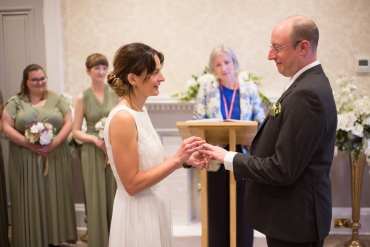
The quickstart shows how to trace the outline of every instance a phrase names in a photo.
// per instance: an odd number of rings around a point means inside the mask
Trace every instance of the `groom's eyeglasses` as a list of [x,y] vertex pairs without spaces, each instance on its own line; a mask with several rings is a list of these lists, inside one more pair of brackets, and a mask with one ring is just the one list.
[[273,49],[275,52],[275,54],[278,54],[279,50],[283,49],[284,48],[292,45],[296,45],[301,42],[303,41],[297,41],[297,42],[283,46],[279,47],[270,46],[270,49]]

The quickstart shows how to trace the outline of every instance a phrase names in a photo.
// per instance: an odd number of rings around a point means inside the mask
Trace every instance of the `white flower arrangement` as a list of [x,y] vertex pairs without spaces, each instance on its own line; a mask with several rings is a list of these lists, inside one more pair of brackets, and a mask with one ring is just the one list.
[[345,73],[341,73],[336,81],[340,89],[340,92],[334,92],[334,96],[336,104],[338,116],[338,121],[336,139],[336,151],[339,150],[346,152],[355,151],[356,158],[361,151],[365,152],[367,162],[370,163],[370,99],[368,94],[364,93],[358,96],[355,93],[357,87],[354,83],[355,79],[354,77],[348,77]]
[[100,139],[104,139],[104,131],[105,123],[107,118],[105,117],[101,118],[95,125],[95,128],[98,132],[99,130],[99,134],[98,135]]
[[72,95],[68,93],[65,93],[61,95],[66,99],[66,100],[70,108],[73,109],[73,105],[72,103],[73,97]]
[[57,137],[54,135],[54,131],[53,126],[49,123],[35,122],[31,122],[27,127],[26,125],[25,135],[25,139],[30,141],[32,143],[38,143],[42,145],[46,145],[51,144],[49,143]]
[[61,95],[63,96],[61,97],[65,98],[66,102],[67,102],[69,107],[71,111],[72,121],[74,120],[74,110],[73,101],[73,97],[72,95],[68,93],[65,93]]
[[[186,92],[177,93],[171,96],[174,97],[179,97],[179,100],[183,102],[191,101],[192,99],[196,98],[199,88],[200,84],[203,82],[215,81],[216,77],[212,74],[210,72],[207,66],[205,68],[202,74],[198,75],[192,75],[192,78],[186,82],[185,86],[186,90]],[[249,72],[245,71],[241,71],[239,74],[239,77],[248,82],[254,83],[258,86],[260,85],[260,81],[262,78],[255,75]],[[263,103],[267,105],[271,104],[270,100],[259,91],[258,92],[259,94]]]
[[[68,93],[65,93],[61,95],[66,100],[71,111],[72,121],[74,121],[74,114],[75,110],[74,106],[72,102],[73,102],[73,97],[72,95]],[[78,140],[73,138],[72,135],[72,131],[67,138],[68,143],[71,145],[82,145],[82,142]],[[87,131],[87,125],[86,120],[87,119],[83,118],[83,122],[81,128],[82,131],[85,132]]]

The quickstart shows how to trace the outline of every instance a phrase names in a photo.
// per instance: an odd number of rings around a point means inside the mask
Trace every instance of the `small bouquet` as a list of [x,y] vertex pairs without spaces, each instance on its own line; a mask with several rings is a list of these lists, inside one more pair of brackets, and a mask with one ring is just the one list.
[[25,139],[30,141],[32,143],[38,143],[42,145],[48,145],[53,140],[57,138],[54,134],[54,130],[53,126],[49,123],[45,123],[39,122],[33,121],[35,122],[31,122],[27,127],[26,125],[25,135]]
[[105,123],[107,118],[105,117],[101,118],[95,125],[95,129],[98,131],[99,131],[99,137],[100,139],[104,139],[104,131]]
[[[107,118],[105,117],[101,118],[95,125],[95,128],[98,132],[99,130],[99,135],[98,135],[100,139],[104,139],[104,129],[106,121]],[[111,163],[110,162],[109,159],[107,155],[105,155],[104,169],[105,167],[106,169],[106,165]]]
[[[56,137],[54,134],[55,130],[52,125],[53,124],[33,121],[26,127],[25,134],[25,139],[30,141],[32,143],[38,143],[42,145],[46,145],[50,144],[52,140],[56,139]],[[47,155],[40,155],[39,153],[38,159],[38,163],[41,164],[41,160],[42,158],[45,169],[44,167],[44,172],[43,176],[46,176],[48,173],[48,160]]]

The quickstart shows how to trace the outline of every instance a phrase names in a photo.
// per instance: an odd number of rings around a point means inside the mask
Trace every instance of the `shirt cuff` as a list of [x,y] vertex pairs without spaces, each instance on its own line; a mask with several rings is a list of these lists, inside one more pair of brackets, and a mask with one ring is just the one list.
[[233,160],[234,156],[238,153],[236,152],[229,151],[229,153],[228,151],[224,158],[224,163],[225,169],[230,171],[233,172]]

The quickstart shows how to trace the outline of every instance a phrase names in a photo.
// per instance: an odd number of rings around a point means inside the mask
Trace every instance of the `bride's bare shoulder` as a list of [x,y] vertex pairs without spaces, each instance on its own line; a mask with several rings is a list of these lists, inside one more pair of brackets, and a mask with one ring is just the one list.
[[135,123],[135,120],[132,114],[125,109],[122,109],[115,113],[111,120],[110,126],[118,125],[119,126],[124,127],[122,126],[127,126],[130,124]]

